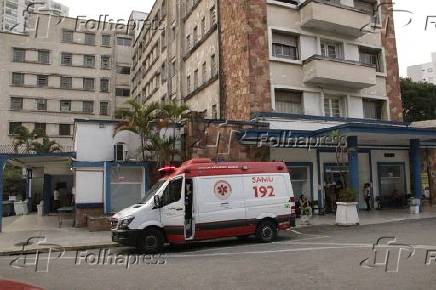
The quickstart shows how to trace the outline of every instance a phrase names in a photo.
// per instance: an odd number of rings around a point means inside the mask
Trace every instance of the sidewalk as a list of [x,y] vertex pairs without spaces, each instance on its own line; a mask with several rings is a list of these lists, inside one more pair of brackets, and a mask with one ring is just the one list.
[[73,228],[71,220],[64,220],[62,228],[58,227],[58,216],[48,216],[40,217],[36,215],[29,215],[25,216],[17,216],[3,218],[3,231],[0,235],[0,256],[21,253],[22,247],[16,244],[22,243],[33,237],[44,237],[35,239],[33,245],[26,246],[25,250],[32,252],[36,249],[47,249],[49,246],[44,246],[44,242],[61,246],[67,250],[75,250],[108,247],[116,245],[111,240],[111,233],[107,231],[103,232],[91,232],[85,228]]
[[[406,220],[410,220],[432,218],[436,218],[436,207],[425,207],[423,213],[418,214],[414,215],[409,213],[409,209],[396,209],[372,210],[368,212],[364,210],[359,211],[360,225],[370,225],[387,223],[401,221]],[[310,221],[310,226],[330,226],[336,224],[336,218],[335,214],[328,214],[323,216],[315,215],[313,217]],[[306,227],[305,225],[301,225],[299,218],[297,221],[297,227]]]

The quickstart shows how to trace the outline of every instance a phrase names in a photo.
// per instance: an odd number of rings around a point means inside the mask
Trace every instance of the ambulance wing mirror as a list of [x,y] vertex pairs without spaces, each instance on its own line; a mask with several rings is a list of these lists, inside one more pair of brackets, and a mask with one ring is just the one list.
[[153,209],[156,209],[161,208],[162,201],[159,195],[155,195],[154,198],[154,205]]

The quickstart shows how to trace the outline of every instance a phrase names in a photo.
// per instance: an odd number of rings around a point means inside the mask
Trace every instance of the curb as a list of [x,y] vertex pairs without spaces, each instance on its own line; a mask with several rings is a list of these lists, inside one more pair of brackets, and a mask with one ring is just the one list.
[[[119,245],[115,243],[105,243],[101,244],[87,245],[74,246],[70,246],[62,247],[65,251],[69,251],[88,250],[95,249],[119,247]],[[41,253],[46,253],[50,251],[52,249],[47,247],[48,248],[41,248],[25,250],[1,251],[0,252],[0,257],[8,256],[12,256],[30,254],[34,254],[38,252]]]

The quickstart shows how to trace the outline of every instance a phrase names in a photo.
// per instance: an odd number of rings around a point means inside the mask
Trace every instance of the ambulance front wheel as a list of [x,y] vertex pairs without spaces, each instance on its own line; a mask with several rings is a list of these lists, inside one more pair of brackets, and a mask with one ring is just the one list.
[[277,224],[272,221],[268,220],[264,220],[259,223],[256,229],[256,239],[260,242],[265,243],[269,243],[275,240],[277,236]]
[[163,248],[164,244],[164,238],[163,234],[160,230],[156,229],[152,228],[154,229],[146,229],[140,236],[138,240],[138,246],[137,246],[140,251],[146,254],[155,254],[161,252]]

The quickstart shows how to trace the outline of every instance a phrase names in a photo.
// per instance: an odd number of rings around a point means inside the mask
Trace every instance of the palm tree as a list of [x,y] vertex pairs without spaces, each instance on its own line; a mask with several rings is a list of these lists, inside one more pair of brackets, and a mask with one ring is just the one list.
[[178,125],[180,125],[190,112],[189,107],[184,104],[179,104],[174,101],[173,102],[162,105],[160,114],[161,120],[161,126],[169,127],[173,129],[173,135],[171,138],[167,138],[171,141],[172,146],[171,151],[171,162],[174,162],[174,157],[177,153],[176,147],[176,143],[179,138],[176,137],[176,129]]
[[173,142],[172,138],[161,138],[158,132],[149,137],[148,141],[145,147],[147,151],[155,153],[157,166],[160,167],[165,164],[168,164],[172,160],[173,156],[179,153],[176,149],[173,148]]
[[46,153],[61,152],[62,150],[61,146],[56,142],[55,141],[51,141],[47,136],[43,136],[42,139],[42,143],[38,142],[39,141],[32,142],[31,146],[33,151],[37,152],[38,153]]
[[146,149],[147,139],[149,139],[153,133],[152,123],[156,121],[157,116],[159,112],[159,105],[155,103],[148,105],[141,103],[134,99],[131,99],[126,102],[131,107],[128,109],[119,109],[116,113],[116,117],[121,120],[116,127],[114,132],[128,131],[132,132],[140,136],[141,144],[141,148],[142,158],[144,162],[146,159]]
[[32,144],[37,141],[36,140],[41,138],[45,136],[45,133],[40,129],[35,129],[31,132],[28,128],[21,126],[15,129],[13,139],[14,139],[13,144],[15,153],[22,153],[18,151],[23,147],[24,147],[23,153],[28,153],[32,151],[34,151]]

